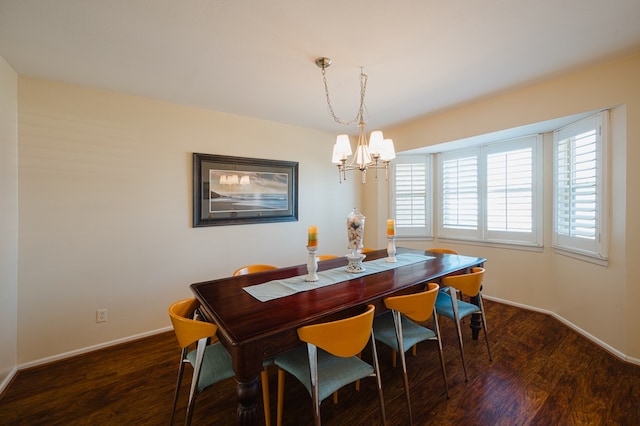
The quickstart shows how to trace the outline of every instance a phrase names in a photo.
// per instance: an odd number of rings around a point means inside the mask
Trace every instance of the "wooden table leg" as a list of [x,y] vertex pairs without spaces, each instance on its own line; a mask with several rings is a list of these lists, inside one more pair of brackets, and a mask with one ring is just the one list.
[[258,387],[258,378],[257,376],[252,380],[242,382],[237,379],[237,393],[239,404],[237,410],[238,421],[240,425],[258,425],[258,411],[256,402],[259,394]]
[[240,425],[249,425],[253,426],[259,424],[258,401],[260,393],[259,390],[259,378],[262,367],[262,346],[256,343],[249,345],[244,345],[233,347],[230,352],[233,360],[233,368],[236,375],[236,380],[237,384],[236,389],[238,401],[237,416]]
[[[480,331],[482,327],[481,316],[480,314],[472,314],[470,318],[470,326],[472,333],[472,340],[478,340],[479,335],[479,331]],[[470,303],[478,305],[478,297],[470,297]]]

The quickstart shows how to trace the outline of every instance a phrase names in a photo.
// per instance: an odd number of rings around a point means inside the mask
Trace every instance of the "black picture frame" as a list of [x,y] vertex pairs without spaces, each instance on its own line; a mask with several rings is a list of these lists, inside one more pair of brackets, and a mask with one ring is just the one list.
[[298,162],[193,153],[193,227],[217,226],[294,221],[298,221]]

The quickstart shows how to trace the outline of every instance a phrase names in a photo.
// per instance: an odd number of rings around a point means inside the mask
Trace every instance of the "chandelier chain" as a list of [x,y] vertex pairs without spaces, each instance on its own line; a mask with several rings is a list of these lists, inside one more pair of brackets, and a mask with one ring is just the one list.
[[323,80],[325,91],[326,99],[329,111],[335,122],[336,122],[342,125],[350,125],[355,123],[359,123],[363,122],[364,110],[364,103],[366,88],[367,80],[368,76],[363,73],[363,69],[361,67],[360,80],[360,103],[357,115],[354,119],[346,121],[339,118],[335,113],[331,103],[328,86],[326,75],[326,68],[322,66],[321,73],[322,71]]

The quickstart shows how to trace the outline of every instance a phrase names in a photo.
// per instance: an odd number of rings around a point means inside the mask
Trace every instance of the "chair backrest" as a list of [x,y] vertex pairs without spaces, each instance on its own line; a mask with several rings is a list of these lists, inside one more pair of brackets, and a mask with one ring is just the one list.
[[339,257],[341,256],[333,255],[319,255],[318,254],[317,259],[321,261],[321,260],[325,260],[334,259]]
[[422,292],[406,295],[388,297],[383,300],[386,307],[400,312],[412,320],[419,322],[425,321],[432,316],[439,288],[439,285],[435,283],[429,283],[426,290]]
[[430,248],[425,251],[436,253],[453,254],[458,254],[460,253],[456,250],[447,248]]
[[213,337],[216,333],[217,329],[217,325],[202,321],[198,321],[191,319],[193,312],[199,307],[199,303],[195,298],[181,300],[174,303],[170,306],[168,311],[179,345],[183,348],[203,338]]
[[378,249],[370,248],[366,248],[366,247],[361,249],[361,253],[364,253],[376,251]]
[[483,280],[485,269],[480,267],[473,267],[471,273],[469,273],[444,277],[442,281],[443,286],[449,286],[459,290],[464,294],[472,297],[477,296],[480,290]]
[[340,320],[300,327],[297,334],[302,341],[313,344],[335,356],[344,357],[349,357],[354,356],[362,351],[371,337],[371,331],[373,323],[375,309],[374,305],[368,305],[365,312],[352,317]]
[[278,267],[276,266],[265,264],[250,264],[252,265],[247,265],[237,269],[233,274],[233,276],[245,275],[248,274],[278,269]]

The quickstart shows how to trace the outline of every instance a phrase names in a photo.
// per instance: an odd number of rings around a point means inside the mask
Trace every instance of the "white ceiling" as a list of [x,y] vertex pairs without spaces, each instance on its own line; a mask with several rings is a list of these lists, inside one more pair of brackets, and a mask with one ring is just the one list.
[[354,118],[358,108],[360,66],[368,76],[365,117],[368,129],[382,128],[589,64],[626,54],[640,46],[640,0],[320,0],[0,0],[0,54],[19,74],[96,87],[220,111],[324,130],[356,132],[356,126],[345,130],[335,123],[328,112],[320,69],[313,64],[316,57],[329,56],[334,64],[326,70],[332,102],[337,115],[346,120]]

